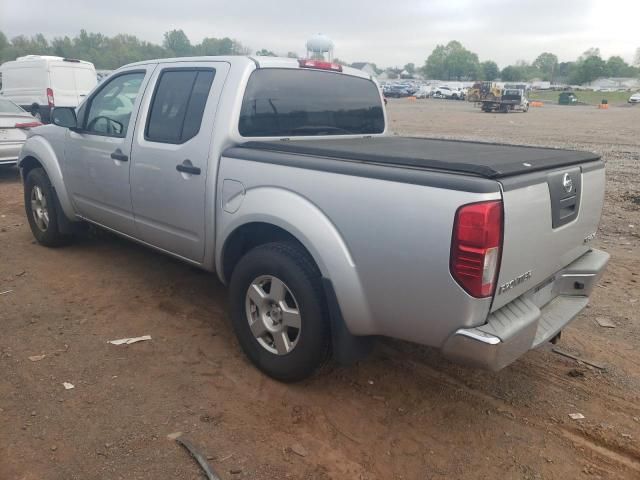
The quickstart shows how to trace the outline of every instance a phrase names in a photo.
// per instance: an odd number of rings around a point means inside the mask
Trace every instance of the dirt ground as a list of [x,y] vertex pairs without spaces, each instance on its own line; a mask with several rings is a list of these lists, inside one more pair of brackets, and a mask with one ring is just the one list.
[[[403,134],[487,140],[588,149],[603,154],[608,170],[606,205],[597,244],[612,254],[611,264],[588,309],[565,331],[558,347],[604,366],[597,369],[543,349],[531,352],[499,374],[476,371],[449,363],[431,349],[393,340],[381,340],[370,357],[351,368],[338,367],[300,384],[282,385],[262,375],[247,362],[236,342],[227,317],[226,290],[214,276],[107,234],[86,235],[67,248],[47,249],[35,244],[23,212],[22,189],[16,169],[0,169],[0,294],[0,340],[0,479],[203,479],[193,459],[167,435],[180,431],[202,449],[222,479],[640,479],[640,235],[640,108],[543,107],[521,114],[482,114],[467,102],[396,100],[387,106],[393,130]],[[153,340],[119,347],[106,343],[110,339],[150,334]],[[599,327],[597,317],[609,319],[616,328]],[[569,418],[572,412],[584,414],[582,421]],[[62,382],[70,382],[76,387],[66,391]],[[36,362],[28,357],[46,355]]]

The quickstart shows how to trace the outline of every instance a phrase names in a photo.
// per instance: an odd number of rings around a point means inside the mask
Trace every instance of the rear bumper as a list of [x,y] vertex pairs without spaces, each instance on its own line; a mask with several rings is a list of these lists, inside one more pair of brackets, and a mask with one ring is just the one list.
[[554,275],[552,282],[545,282],[542,287],[551,289],[551,300],[542,306],[538,306],[540,288],[530,291],[490,314],[486,324],[472,328],[459,329],[448,338],[442,350],[446,357],[459,362],[494,371],[500,370],[514,361],[529,350],[535,348],[551,339],[576,317],[579,312],[587,306],[589,296],[605,269],[609,259],[609,254],[599,250],[591,250]]
[[20,141],[18,142],[6,142],[0,143],[0,165],[9,165],[16,164],[19,156],[20,151],[25,141]]

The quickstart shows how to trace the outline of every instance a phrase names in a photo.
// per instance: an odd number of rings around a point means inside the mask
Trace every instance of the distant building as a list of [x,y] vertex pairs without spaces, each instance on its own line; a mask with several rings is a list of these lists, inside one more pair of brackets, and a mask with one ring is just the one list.
[[603,89],[630,90],[640,88],[640,79],[634,78],[610,77],[612,78],[600,78],[595,80],[588,84],[589,87],[595,90]]
[[377,73],[374,65],[370,63],[364,62],[356,62],[351,64],[351,67],[354,68],[358,69],[374,77],[377,77]]
[[551,82],[549,81],[537,80],[533,80],[531,83],[531,88],[535,90],[547,90],[551,89]]

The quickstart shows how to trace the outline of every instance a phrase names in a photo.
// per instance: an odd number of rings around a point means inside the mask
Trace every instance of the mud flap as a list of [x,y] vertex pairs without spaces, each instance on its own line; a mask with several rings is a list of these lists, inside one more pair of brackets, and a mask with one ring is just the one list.
[[352,365],[356,362],[366,357],[372,350],[374,342],[374,337],[370,336],[358,336],[351,334],[344,321],[331,280],[323,277],[322,282],[331,324],[332,348],[334,360],[340,364],[345,366]]
[[65,234],[73,234],[78,232],[81,227],[81,222],[73,222],[69,220],[66,216],[58,199],[56,190],[52,187],[53,192],[57,218],[57,222],[60,233]]

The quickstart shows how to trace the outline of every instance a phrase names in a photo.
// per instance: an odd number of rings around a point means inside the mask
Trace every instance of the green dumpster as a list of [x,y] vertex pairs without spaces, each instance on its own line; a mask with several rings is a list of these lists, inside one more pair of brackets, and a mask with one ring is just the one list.
[[558,103],[561,105],[569,105],[576,104],[578,100],[576,96],[573,92],[561,92],[559,96]]

